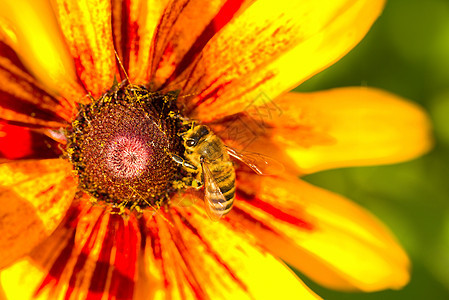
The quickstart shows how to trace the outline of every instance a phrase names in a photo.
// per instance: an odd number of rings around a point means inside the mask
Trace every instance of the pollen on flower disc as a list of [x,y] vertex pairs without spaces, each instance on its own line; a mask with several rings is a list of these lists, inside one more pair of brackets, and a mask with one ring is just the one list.
[[118,204],[123,203],[127,206],[131,206],[136,203],[140,206],[157,204],[169,192],[173,180],[178,174],[178,167],[171,157],[172,154],[178,154],[182,152],[181,142],[177,134],[178,130],[177,124],[169,115],[175,108],[172,94],[151,93],[144,86],[126,85],[117,88],[104,94],[101,98],[88,105],[81,107],[78,117],[72,122],[72,126],[67,133],[68,141],[67,152],[79,177],[80,187],[98,199]]

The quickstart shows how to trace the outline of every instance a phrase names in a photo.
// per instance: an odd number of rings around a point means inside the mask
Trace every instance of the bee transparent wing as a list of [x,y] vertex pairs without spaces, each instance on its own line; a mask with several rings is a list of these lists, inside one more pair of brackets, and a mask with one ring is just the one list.
[[204,185],[205,193],[204,197],[205,207],[206,212],[210,218],[210,219],[214,221],[218,221],[225,214],[226,210],[225,204],[226,200],[214,178],[212,173],[206,163],[202,162],[202,167],[204,179]]
[[227,151],[229,155],[244,163],[249,167],[255,172],[260,175],[275,175],[279,174],[283,172],[285,168],[281,163],[274,159],[264,155],[258,153],[250,152],[237,152],[234,148],[227,147]]

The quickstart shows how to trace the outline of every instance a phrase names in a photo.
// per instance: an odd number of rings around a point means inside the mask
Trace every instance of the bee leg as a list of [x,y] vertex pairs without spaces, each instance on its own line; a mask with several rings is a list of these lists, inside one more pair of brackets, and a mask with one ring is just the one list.
[[188,178],[184,178],[184,180],[188,186],[193,188],[196,189],[200,189],[203,185],[203,184],[200,180],[190,177]]
[[192,179],[191,185],[193,188],[198,189],[202,187],[203,185],[204,184],[200,181],[196,179],[194,179],[193,181]]
[[173,119],[181,120],[183,125],[190,124],[192,121],[188,118],[183,116],[179,113],[171,111],[169,114],[169,117]]
[[172,155],[171,157],[174,161],[182,166],[182,167],[194,170],[197,170],[197,167],[188,162],[181,157],[177,155]]
[[177,180],[172,183],[174,188],[178,190],[182,189],[191,188],[198,189],[202,187],[202,182],[195,179],[191,177],[185,177],[181,179],[183,180]]
[[179,190],[187,188],[189,186],[182,180],[176,180],[172,182],[172,186],[177,190]]

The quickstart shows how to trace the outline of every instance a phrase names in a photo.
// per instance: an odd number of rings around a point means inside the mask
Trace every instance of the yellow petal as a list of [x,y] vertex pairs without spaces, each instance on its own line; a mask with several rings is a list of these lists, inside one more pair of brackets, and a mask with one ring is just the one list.
[[68,52],[60,32],[59,27],[53,13],[52,9],[47,1],[39,0],[34,1],[20,0],[6,0],[0,2],[0,40],[4,41],[12,47],[29,70],[46,86],[49,91],[56,92],[66,96],[67,99],[80,94],[80,88],[76,83],[76,77],[73,65],[73,61]]
[[126,219],[121,216],[106,212],[104,208],[98,206],[94,207],[88,201],[89,197],[84,197],[75,202],[69,209],[63,222],[46,241],[35,248],[29,256],[1,272],[0,279],[7,299],[93,299],[107,297],[114,299],[132,299],[135,280],[136,257],[140,244],[140,234],[135,216]]
[[77,186],[76,180],[70,175],[71,166],[68,162],[60,159],[50,159],[52,160],[28,161],[0,164],[0,218],[2,222],[0,240],[0,267],[5,267],[29,252],[39,243],[49,236],[56,228],[64,216],[67,209],[73,199]]
[[179,79],[167,89],[181,89],[183,79],[176,78],[200,55],[202,50],[212,37],[231,21],[234,16],[239,14],[252,1],[244,0],[210,0],[206,2],[202,0],[184,0],[169,2],[164,11],[164,13],[156,29],[153,44],[153,58],[151,71],[152,81],[158,88],[161,83],[168,84],[175,79]]
[[67,44],[74,59],[77,73],[86,88],[94,97],[98,97],[111,87],[116,71],[116,62],[112,37],[111,12],[111,2],[106,0],[95,1],[81,0],[83,1],[67,0],[53,0],[57,17]]
[[[168,214],[165,220],[158,217],[149,221],[146,228],[150,228],[151,243],[147,242],[147,249],[144,257],[150,257],[149,263],[156,261],[157,265],[147,264],[145,271],[148,275],[142,278],[158,279],[158,284],[151,281],[143,282],[146,287],[140,286],[142,294],[151,295],[152,299],[297,299],[320,299],[311,291],[281,262],[262,249],[254,244],[255,240],[246,240],[236,234],[223,223],[219,222],[213,222],[207,217],[202,208],[190,207],[174,212]],[[161,271],[154,272],[159,266]]]
[[30,299],[42,300],[49,299],[64,299],[61,297],[55,298],[48,289],[37,297],[34,296],[34,292],[40,283],[40,281],[46,274],[46,272],[33,264],[29,259],[23,259],[12,266],[4,270],[0,274],[0,281],[4,291],[4,300],[21,299],[25,300]]
[[55,97],[45,91],[45,87],[42,85],[25,70],[12,49],[0,41],[0,118],[11,121],[23,123],[30,125],[46,127],[62,127],[71,117],[71,112],[73,108],[65,99]]
[[130,1],[112,0],[112,20],[115,46],[124,66],[131,82],[137,84],[145,84],[149,82],[151,69],[153,38],[158,25],[163,14],[166,10],[168,0],[132,0]]
[[272,99],[291,89],[336,61],[354,47],[365,35],[382,10],[385,0],[356,0],[334,1],[321,0],[313,1],[264,0],[254,2],[213,37],[204,48],[199,59],[179,77],[183,84],[185,93],[200,94],[187,103],[191,116],[207,121],[226,115],[241,111],[261,93],[265,93]]
[[433,144],[430,121],[422,108],[397,96],[377,89],[355,87],[351,88],[342,88],[312,93],[288,93],[272,101],[268,98],[260,97],[256,104],[247,107],[244,112],[210,124],[216,134],[220,136],[227,145],[241,151],[245,150],[267,155],[281,162],[290,173],[295,174],[309,173],[332,168],[396,163],[416,158],[429,150]]
[[279,179],[254,175],[239,177],[239,190],[234,209],[229,215],[231,225],[249,238],[257,238],[262,245],[305,274],[315,281],[330,288],[348,290],[376,291],[388,288],[401,288],[409,281],[409,262],[407,256],[386,228],[371,214],[344,198],[296,179]]
[[[295,161],[302,172],[309,173],[331,168],[385,164],[405,161],[419,156],[428,151],[432,145],[430,122],[424,111],[416,105],[392,94],[383,91],[367,88],[356,87],[352,88],[344,88],[308,94],[290,93],[274,101],[284,113],[278,120],[273,119],[272,123],[279,128],[273,132],[273,141],[286,151]],[[301,138],[301,128],[304,129],[309,138]]]

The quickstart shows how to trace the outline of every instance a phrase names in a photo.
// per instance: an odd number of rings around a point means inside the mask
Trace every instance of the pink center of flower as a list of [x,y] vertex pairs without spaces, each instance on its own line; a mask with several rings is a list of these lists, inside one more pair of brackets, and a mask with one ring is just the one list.
[[117,177],[126,178],[139,176],[145,169],[150,155],[151,149],[144,144],[144,142],[135,137],[117,136],[119,137],[114,138],[110,144],[107,151],[107,165]]

